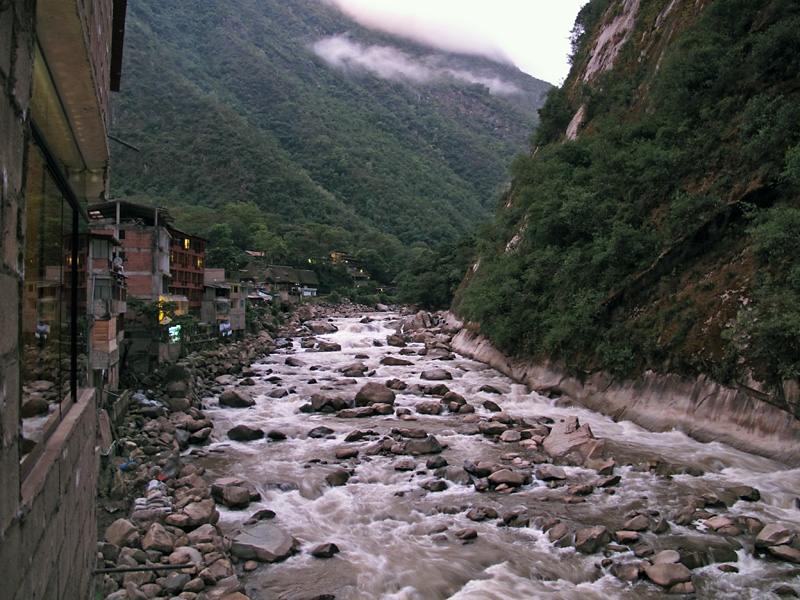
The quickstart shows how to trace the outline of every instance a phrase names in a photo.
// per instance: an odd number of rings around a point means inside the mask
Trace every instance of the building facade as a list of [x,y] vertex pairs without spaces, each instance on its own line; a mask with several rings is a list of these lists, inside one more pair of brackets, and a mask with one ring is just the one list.
[[86,273],[88,220],[86,203],[106,200],[108,187],[108,103],[110,92],[118,87],[125,8],[124,0],[18,0],[0,3],[0,226],[2,233],[0,271],[0,442],[0,571],[3,575],[2,597],[10,600],[35,599],[60,600],[90,597],[96,548],[95,514],[97,390],[88,385],[88,323],[86,311],[81,312],[80,272]]

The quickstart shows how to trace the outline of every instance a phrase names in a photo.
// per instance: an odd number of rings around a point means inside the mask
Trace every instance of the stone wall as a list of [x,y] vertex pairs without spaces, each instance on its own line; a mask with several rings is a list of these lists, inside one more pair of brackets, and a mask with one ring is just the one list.
[[[567,374],[564,369],[552,364],[512,361],[491,345],[487,339],[463,328],[451,342],[455,351],[491,366],[515,380],[540,393],[568,398],[594,411],[619,420],[628,420],[653,431],[680,430],[701,441],[718,441],[748,452],[774,458],[794,467],[800,466],[800,422],[789,413],[770,404],[745,391],[726,388],[703,376],[693,382],[679,377],[648,373],[636,380],[618,381],[601,372],[579,377]],[[461,326],[452,319],[451,326]]]

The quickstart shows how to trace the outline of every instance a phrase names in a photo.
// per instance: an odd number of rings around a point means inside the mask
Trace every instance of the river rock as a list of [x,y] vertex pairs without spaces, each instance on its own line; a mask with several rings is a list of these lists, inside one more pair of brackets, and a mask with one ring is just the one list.
[[391,346],[398,347],[405,347],[406,344],[404,338],[401,336],[396,334],[392,334],[387,336],[386,343]]
[[549,465],[542,465],[535,470],[535,474],[536,478],[543,481],[564,480],[567,478],[565,470],[561,467],[547,464]]
[[175,565],[192,564],[198,566],[203,565],[203,558],[201,553],[195,548],[188,546],[180,546],[182,547],[175,548],[168,557],[168,563],[171,565]]
[[235,390],[228,390],[219,395],[219,401],[220,405],[227,406],[234,408],[247,408],[255,405],[255,401],[247,395],[242,392]]
[[480,432],[484,435],[489,436],[501,435],[509,429],[508,426],[502,423],[494,421],[484,421],[477,424]]
[[400,391],[407,389],[407,384],[401,380],[395,378],[386,381],[385,384],[389,389]]
[[298,367],[304,367],[308,364],[297,357],[291,356],[286,358],[284,362],[287,366]]
[[409,458],[402,458],[395,461],[394,466],[394,470],[403,472],[408,471],[412,471],[416,469],[416,463],[413,459]]
[[208,600],[247,600],[247,596],[244,595],[245,588],[235,575],[217,581],[213,588],[205,592],[206,596]]
[[389,355],[381,359],[380,362],[382,365],[389,366],[410,366],[414,364],[414,363],[408,360]]
[[308,438],[324,438],[334,433],[334,430],[329,428],[325,426],[319,426],[314,428],[308,432]]
[[472,478],[463,468],[452,465],[436,470],[435,474],[436,476],[447,480],[459,485],[470,485],[472,482]]
[[770,554],[778,559],[796,564],[800,564],[800,550],[799,550],[787,545],[781,545],[777,546],[769,546],[767,549]]
[[215,377],[215,382],[221,385],[225,386],[232,385],[236,384],[237,379],[232,375],[226,374]]
[[498,513],[494,508],[488,507],[481,506],[472,508],[464,515],[469,519],[476,522],[483,521],[487,519],[494,519],[498,518]]
[[454,534],[455,537],[461,540],[470,540],[475,539],[479,536],[477,530],[471,528],[468,528],[455,531]]
[[632,582],[637,581],[640,576],[640,568],[638,564],[630,563],[614,563],[610,569],[611,574],[623,581]]
[[138,534],[138,529],[131,521],[124,519],[118,519],[111,524],[104,532],[104,537],[107,542],[116,546],[121,547],[128,545],[127,541]]
[[681,557],[680,553],[674,550],[665,550],[653,555],[650,559],[651,564],[676,564],[681,561]]
[[741,500],[753,502],[759,501],[761,499],[761,495],[758,489],[756,489],[750,486],[743,485],[739,486],[732,487],[729,491],[737,495]]
[[317,335],[321,335],[333,333],[337,332],[338,328],[334,324],[327,321],[306,321],[305,326],[309,328],[313,334]]
[[320,545],[316,547],[309,553],[316,558],[329,558],[340,552],[340,551],[337,545],[333,543],[326,543]]
[[500,440],[503,442],[510,443],[519,442],[522,436],[520,432],[515,430],[508,430],[503,432],[500,436]]
[[362,387],[357,393],[355,399],[357,406],[366,406],[377,403],[393,405],[396,397],[395,392],[381,383],[375,382],[369,382]]
[[264,431],[258,428],[254,428],[244,424],[240,424],[230,429],[227,434],[230,439],[236,441],[251,441],[264,438]]
[[521,487],[525,482],[525,476],[518,472],[514,472],[508,469],[501,469],[490,474],[488,478],[491,483],[495,486],[504,484],[511,487]]
[[639,514],[635,516],[627,521],[622,528],[628,531],[634,531],[638,532],[645,531],[649,528],[649,520],[647,516]]
[[601,547],[609,543],[612,540],[610,534],[604,526],[599,525],[594,527],[583,529],[576,533],[575,548],[580,552],[586,554],[593,554]]
[[325,480],[328,485],[332,487],[336,487],[345,485],[348,481],[350,477],[350,473],[344,469],[336,468],[330,472],[326,475]]
[[330,342],[322,340],[317,345],[317,349],[321,352],[336,352],[341,351],[342,348],[340,344],[334,342]]
[[232,539],[231,554],[238,558],[246,560],[252,559],[271,563],[280,561],[289,557],[295,550],[296,542],[290,535],[281,529],[269,523],[260,523],[241,532]]
[[428,458],[426,462],[426,467],[429,469],[437,469],[448,466],[448,462],[442,455],[439,455]]
[[404,444],[404,451],[409,454],[415,455],[422,454],[433,454],[440,453],[442,449],[441,445],[434,435],[429,434],[423,439],[409,439]]
[[667,563],[660,563],[646,566],[645,573],[649,579],[655,583],[664,587],[670,587],[680,583],[691,582],[691,572],[687,567],[680,563],[675,564]]
[[152,550],[167,554],[172,552],[174,545],[174,538],[166,530],[163,526],[158,523],[153,523],[142,541],[142,547],[145,551]]
[[448,484],[444,480],[438,479],[434,479],[424,482],[421,486],[422,488],[427,490],[431,492],[439,492],[444,491],[448,488]]
[[433,381],[437,381],[452,380],[452,375],[447,371],[443,369],[432,369],[421,372],[421,379]]
[[594,437],[588,424],[580,425],[577,417],[573,416],[554,424],[549,434],[545,439],[543,443],[544,449],[550,456],[556,458],[565,456],[573,451],[577,450],[582,446],[591,442]]
[[[372,407],[379,405],[374,405],[370,406],[366,406],[355,408],[349,408],[341,410],[337,413],[337,417],[346,419],[351,418],[366,418],[374,415],[376,410]],[[389,405],[381,405],[385,407]]]
[[491,400],[487,400],[483,402],[482,406],[486,409],[492,412],[501,412],[501,407],[495,402]]
[[787,544],[791,542],[794,534],[786,528],[776,524],[767,524],[761,531],[756,538],[755,543],[756,547],[762,547],[777,546]]
[[358,448],[347,447],[344,447],[335,449],[335,457],[340,460],[344,460],[357,457],[359,453]]
[[[183,509],[183,514],[187,517],[187,521],[182,528],[195,528],[204,524],[215,524],[219,518],[219,513],[216,509],[214,500],[207,499],[196,502],[192,502],[186,505]],[[167,521],[169,524],[169,516]]]
[[38,396],[32,396],[24,399],[24,400],[20,409],[20,416],[23,418],[30,418],[49,413],[49,405],[48,401]]
[[442,407],[440,403],[435,401],[426,401],[418,403],[415,407],[416,411],[420,414],[433,415],[439,415],[442,411]]

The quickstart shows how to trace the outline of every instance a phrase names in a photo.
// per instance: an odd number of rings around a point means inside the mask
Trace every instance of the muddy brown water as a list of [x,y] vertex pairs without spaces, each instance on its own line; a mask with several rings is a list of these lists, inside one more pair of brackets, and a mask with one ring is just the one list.
[[[620,563],[639,562],[631,550],[584,555],[571,548],[554,547],[541,527],[551,518],[559,518],[573,531],[600,523],[616,531],[634,510],[671,519],[689,495],[701,495],[744,484],[759,488],[763,499],[709,510],[732,517],[746,515],[800,530],[796,499],[800,492],[800,470],[717,443],[700,443],[679,432],[655,433],[535,394],[483,364],[458,356],[451,360],[437,360],[416,354],[404,356],[412,366],[381,366],[383,356],[399,354],[400,349],[385,345],[386,336],[395,332],[397,314],[375,313],[368,324],[357,318],[334,319],[339,332],[316,337],[341,344],[341,352],[319,352],[301,348],[299,339],[253,367],[260,374],[250,391],[258,403],[251,409],[223,408],[212,397],[205,400],[209,417],[215,422],[215,436],[207,456],[195,459],[212,477],[238,475],[250,480],[262,493],[262,500],[239,512],[221,508],[220,526],[232,535],[257,509],[271,508],[277,515],[272,522],[299,540],[299,552],[283,562],[263,565],[241,577],[252,600],[306,600],[325,593],[339,600],[508,600],[553,599],[576,600],[675,598],[662,588],[644,580],[629,584],[616,578],[601,562],[605,557]],[[403,421],[395,415],[346,420],[331,414],[305,414],[299,410],[315,392],[350,399],[365,382],[397,378],[410,385],[431,383],[420,379],[421,372],[433,368],[445,368],[454,378],[444,383],[477,407],[476,414],[487,419],[492,414],[480,405],[492,399],[508,414],[528,420],[543,416],[556,420],[574,415],[607,442],[607,454],[617,461],[621,484],[608,490],[597,489],[581,503],[564,503],[565,487],[553,488],[535,478],[515,493],[477,492],[474,486],[449,482],[446,491],[428,492],[421,485],[435,477],[420,455],[413,471],[396,471],[397,456],[367,455],[366,450],[401,426],[425,429],[446,446],[441,455],[453,466],[487,459],[524,469],[534,451],[517,443],[503,443],[475,433],[475,424],[463,423],[463,415],[414,415],[417,420]],[[732,600],[780,598],[773,590],[781,583],[800,591],[800,566],[752,556],[752,536],[740,536],[731,542],[701,526],[683,527],[671,523],[670,533],[643,533],[642,540],[657,551],[670,548],[707,548],[713,545],[741,545],[734,563],[739,573],[722,572],[717,563],[692,571],[697,599]],[[500,515],[518,509],[531,519],[526,527],[499,527],[500,519],[472,522],[465,512],[476,505],[494,508]],[[286,433],[285,441],[232,442],[224,433],[238,423]],[[567,484],[594,482],[598,475],[590,469],[566,466]],[[353,362],[364,362],[374,375],[349,381],[339,370]],[[345,486],[328,487],[324,477],[338,465],[353,471]],[[327,541],[335,543],[341,552],[328,560],[311,557],[310,550]],[[654,459],[673,465],[678,474],[656,475],[644,469]],[[398,392],[395,409],[436,399]],[[358,448],[359,456],[342,461],[335,459],[335,450],[344,447]],[[308,437],[309,431],[323,425],[335,432],[323,439]],[[348,443],[343,439],[354,430],[373,432],[361,441]],[[468,527],[477,530],[477,538],[463,542],[455,534]],[[291,367],[284,363],[289,354],[301,359],[306,367]],[[281,399],[267,396],[280,387],[291,393]],[[501,390],[500,395],[478,391],[487,384]],[[408,344],[417,353],[424,345]]]

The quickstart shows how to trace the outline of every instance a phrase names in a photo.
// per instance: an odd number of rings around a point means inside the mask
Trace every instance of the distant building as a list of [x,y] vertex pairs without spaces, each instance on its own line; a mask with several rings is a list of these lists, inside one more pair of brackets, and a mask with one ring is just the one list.
[[111,235],[89,233],[86,246],[86,260],[78,263],[86,265],[85,272],[79,279],[84,283],[84,288],[79,294],[79,303],[85,310],[88,317],[92,321],[91,336],[89,343],[89,367],[95,379],[95,385],[113,390],[118,388],[119,376],[120,346],[124,333],[124,315],[126,311],[127,289],[122,262],[117,252],[121,242]]
[[[128,295],[153,302],[170,295],[171,271],[170,257],[171,241],[169,225],[173,220],[166,209],[136,204],[122,200],[115,200],[107,202],[89,205],[90,227],[93,232],[113,235],[122,243],[119,253],[127,280]],[[188,304],[188,299],[184,298],[183,302]]]
[[204,279],[205,285],[202,313],[202,322],[211,324],[215,336],[241,338],[246,331],[246,306],[248,291],[248,284],[240,280],[240,274],[231,272],[220,268],[205,269]]
[[316,274],[312,271],[282,266],[270,266],[265,269],[263,275],[263,281],[265,292],[270,294],[284,304],[295,304],[301,302],[302,298],[316,296],[319,284]]
[[182,232],[173,228],[169,228],[170,240],[170,281],[168,285],[170,295],[177,297],[186,297],[188,304],[188,311],[200,319],[203,298],[206,239]]

